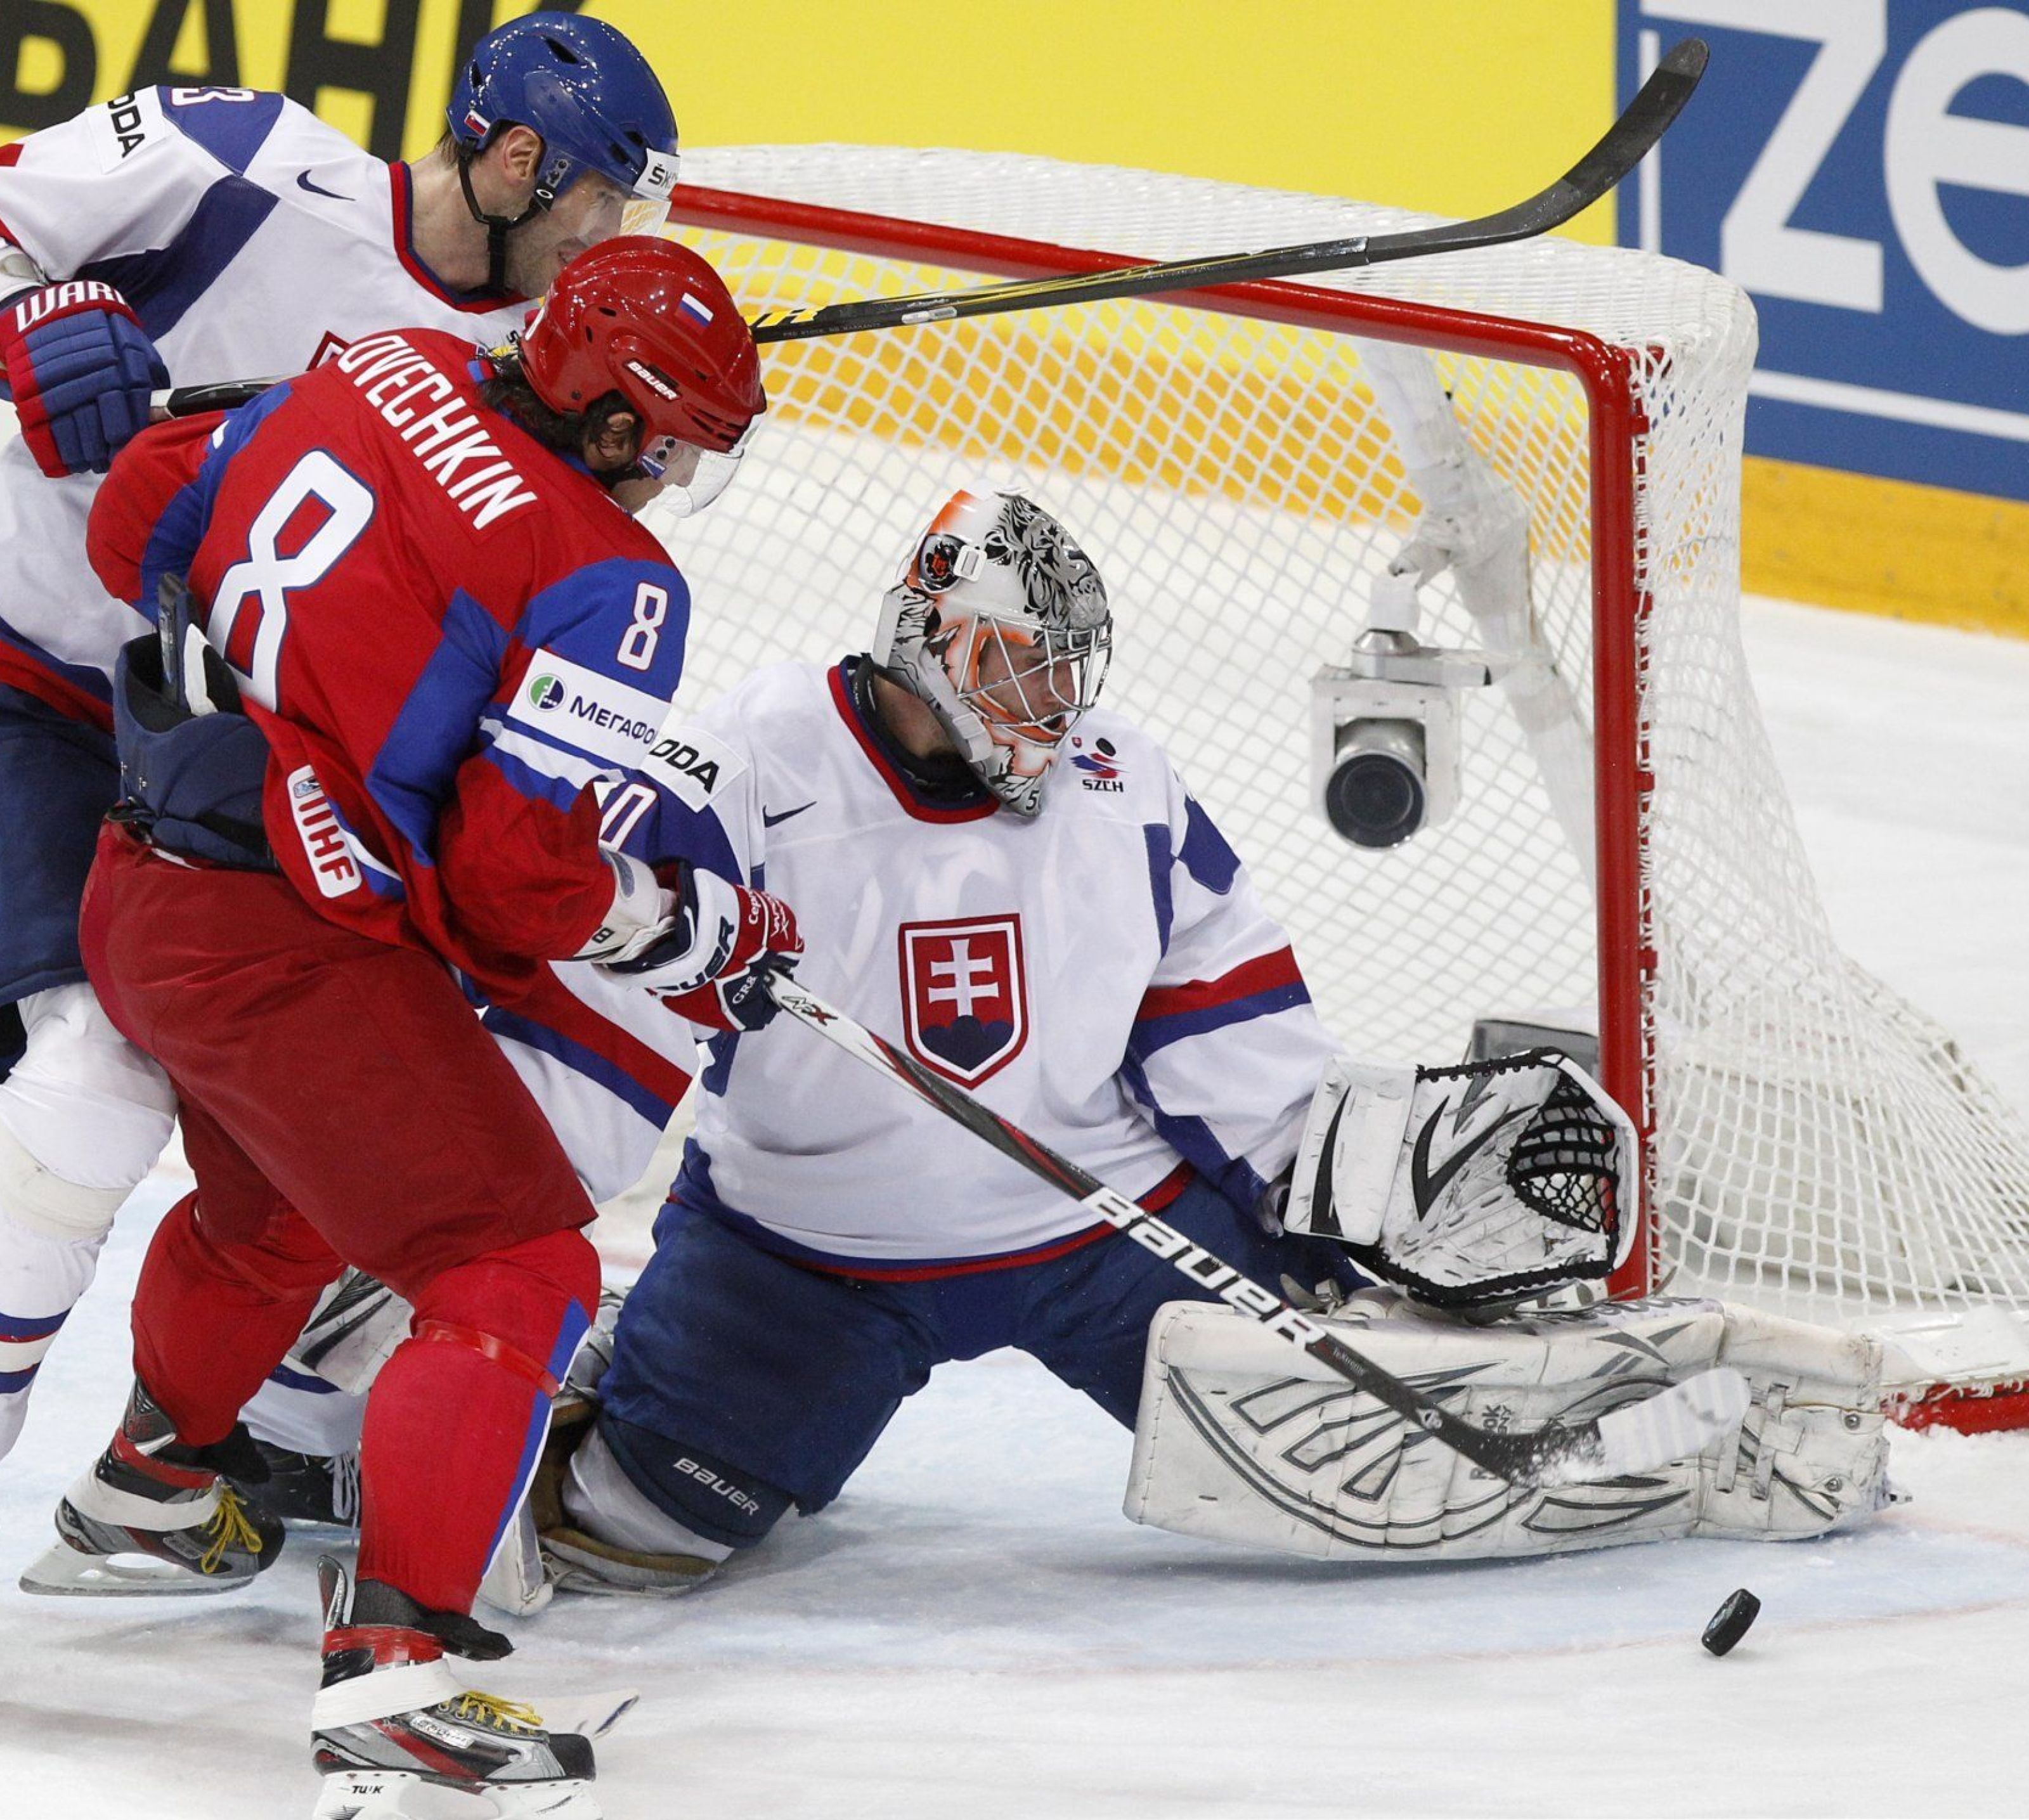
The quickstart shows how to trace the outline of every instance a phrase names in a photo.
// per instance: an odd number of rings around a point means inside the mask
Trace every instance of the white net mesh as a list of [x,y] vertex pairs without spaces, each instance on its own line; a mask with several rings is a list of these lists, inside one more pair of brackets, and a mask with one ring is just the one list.
[[[1418,512],[1348,333],[1133,300],[774,347],[765,354],[771,413],[739,482],[708,515],[668,530],[698,600],[686,693],[700,701],[762,661],[861,650],[903,547],[951,490],[970,480],[1021,480],[1070,527],[1107,577],[1118,617],[1108,699],[1163,739],[1290,931],[1323,1016],[1349,1047],[1433,1062],[1460,1054],[1474,1018],[1594,1006],[1600,939],[1593,896],[1512,705],[1497,688],[1465,699],[1462,801],[1452,817],[1393,851],[1359,851],[1337,840],[1311,806],[1308,684],[1320,665],[1342,662],[1378,576]],[[1472,344],[1485,318],[1578,328],[1631,354],[1645,436],[1615,456],[1638,473],[1634,539],[1596,543],[1586,391],[1569,373],[1486,352],[1434,354],[1471,439],[1529,505],[1534,612],[1590,736],[1594,561],[1632,573],[1649,601],[1638,650],[1640,726],[1653,784],[1643,809],[1641,936],[1653,957],[1645,1020],[1662,1270],[1745,1300],[1872,1315],[2029,1297],[2029,1146],[2020,1122],[1938,1030],[1842,957],[1831,941],[1748,684],[1738,632],[1739,439],[1755,328],[1745,296],[1714,274],[1635,252],[1542,241],[1320,280],[1351,296],[1414,301],[1434,348]],[[1181,258],[1424,224],[1425,218],[1338,201],[1003,155],[794,146],[687,153],[686,176],[710,187],[1145,258]],[[984,269],[821,247],[770,234],[686,228],[749,311],[979,283]],[[1425,636],[1441,646],[1479,643],[1448,580],[1426,591]]]

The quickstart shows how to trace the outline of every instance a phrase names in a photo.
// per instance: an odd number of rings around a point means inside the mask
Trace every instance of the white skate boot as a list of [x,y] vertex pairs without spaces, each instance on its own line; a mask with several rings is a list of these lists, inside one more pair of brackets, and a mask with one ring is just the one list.
[[259,1480],[265,1470],[250,1439],[239,1428],[223,1442],[196,1449],[179,1440],[168,1418],[137,1381],[114,1441],[61,1501],[54,1517],[59,1540],[20,1576],[21,1590],[30,1593],[92,1596],[211,1593],[244,1585],[277,1559],[284,1533],[280,1521],[247,1505],[223,1473]]
[[325,1616],[323,1681],[312,1714],[313,1759],[325,1781],[312,1820],[395,1820],[423,1811],[441,1812],[423,1789],[451,1789],[484,1800],[499,1820],[602,1820],[590,1787],[595,1774],[591,1737],[609,1728],[636,1699],[631,1692],[581,1700],[568,1719],[546,1720],[536,1709],[473,1690],[444,1659],[446,1652],[477,1660],[497,1659],[510,1651],[507,1640],[461,1614],[428,1611],[391,1586],[365,1581],[355,1597],[343,1567],[327,1556],[318,1563]]

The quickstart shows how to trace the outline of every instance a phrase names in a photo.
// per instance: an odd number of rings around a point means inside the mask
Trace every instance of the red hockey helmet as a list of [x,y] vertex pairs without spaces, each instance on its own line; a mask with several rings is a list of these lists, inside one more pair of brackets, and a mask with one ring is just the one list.
[[[691,510],[699,510],[723,489],[754,424],[766,407],[759,357],[751,332],[724,284],[707,261],[685,246],[655,237],[623,236],[603,242],[575,258],[563,269],[521,342],[523,373],[542,401],[559,412],[580,412],[616,390],[644,421],[641,464],[652,473],[671,469]],[[694,461],[677,444],[695,451]]]

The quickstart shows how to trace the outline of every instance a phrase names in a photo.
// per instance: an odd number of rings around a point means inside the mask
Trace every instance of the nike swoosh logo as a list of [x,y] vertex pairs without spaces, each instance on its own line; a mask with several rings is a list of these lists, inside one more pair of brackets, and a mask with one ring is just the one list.
[[335,200],[350,201],[354,198],[324,188],[311,180],[309,171],[306,169],[299,174],[296,180],[299,187],[305,191]]
[[1501,1129],[1535,1110],[1525,1105],[1511,1111],[1454,1151],[1434,1174],[1429,1169],[1430,1145],[1437,1125],[1445,1114],[1444,1107],[1434,1111],[1418,1136],[1411,1155],[1411,1185],[1419,1219],[1427,1217],[1437,1196],[1463,1168]]
[[815,805],[814,799],[794,809],[778,813],[770,813],[764,809],[762,814],[764,826],[771,828],[804,812]]

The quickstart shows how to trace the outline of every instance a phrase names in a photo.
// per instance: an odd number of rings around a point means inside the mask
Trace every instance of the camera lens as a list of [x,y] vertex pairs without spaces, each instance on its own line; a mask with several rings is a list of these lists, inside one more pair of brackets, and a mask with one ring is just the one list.
[[1331,827],[1343,838],[1364,848],[1381,849],[1399,844],[1416,833],[1424,820],[1426,803],[1421,730],[1411,722],[1358,721],[1348,728],[1340,742],[1340,755],[1323,791],[1325,812]]

